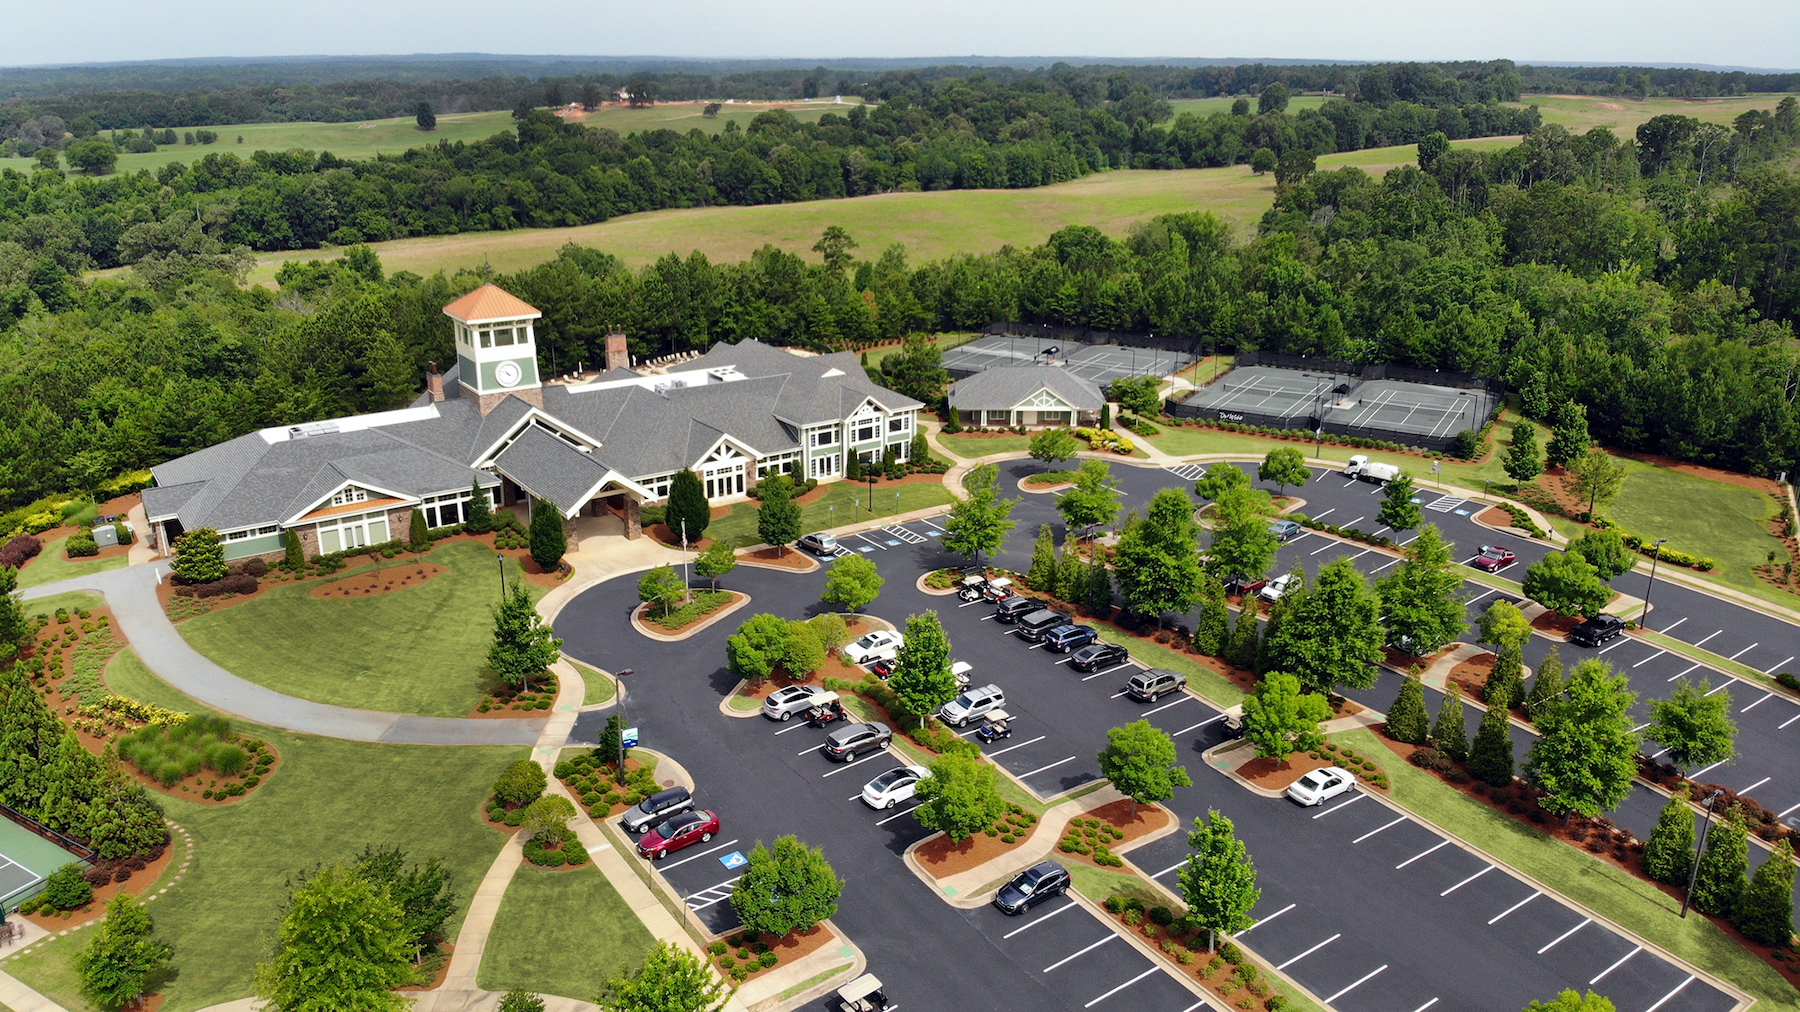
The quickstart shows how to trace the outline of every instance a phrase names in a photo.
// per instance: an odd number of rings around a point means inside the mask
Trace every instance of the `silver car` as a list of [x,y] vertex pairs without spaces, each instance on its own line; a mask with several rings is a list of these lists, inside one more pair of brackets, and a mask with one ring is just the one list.
[[977,688],[968,688],[954,699],[941,707],[938,716],[946,723],[956,727],[966,726],[969,721],[1005,706],[1006,699],[1002,690],[994,683]]
[[823,687],[808,685],[793,685],[775,691],[765,698],[761,711],[765,717],[785,722],[815,705],[823,697],[836,695]]

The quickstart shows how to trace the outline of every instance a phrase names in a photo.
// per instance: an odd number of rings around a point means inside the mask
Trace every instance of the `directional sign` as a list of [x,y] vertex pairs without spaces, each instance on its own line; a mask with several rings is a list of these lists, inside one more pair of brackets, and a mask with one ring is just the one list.
[[628,749],[636,747],[639,742],[639,729],[635,727],[624,728],[622,735],[622,747]]
[[731,870],[741,867],[747,864],[747,859],[740,851],[734,851],[718,859],[726,869]]

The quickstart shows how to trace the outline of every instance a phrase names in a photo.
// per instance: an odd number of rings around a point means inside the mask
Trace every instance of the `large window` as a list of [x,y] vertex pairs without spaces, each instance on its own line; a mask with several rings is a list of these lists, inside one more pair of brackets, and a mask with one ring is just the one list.
[[385,542],[390,539],[388,519],[385,510],[371,513],[350,515],[321,522],[317,527],[321,554],[328,554]]
[[230,542],[245,540],[255,537],[264,537],[279,533],[279,527],[274,525],[228,532],[223,535],[224,540]]
[[837,453],[825,456],[816,457],[812,458],[812,477],[821,479],[837,475],[840,468],[840,459]]
[[812,445],[816,447],[835,445],[837,441],[837,429],[833,427],[814,432]]
[[1071,421],[1071,411],[1040,411],[1036,413],[1039,425],[1069,425]]
[[859,426],[855,431],[855,442],[860,443],[864,443],[875,439],[878,430],[876,425],[872,423],[867,423]]
[[888,432],[893,433],[902,432],[906,430],[909,416],[902,415],[888,419]]
[[990,410],[986,412],[986,423],[989,425],[1012,425],[1012,414],[1011,410],[1003,411]]

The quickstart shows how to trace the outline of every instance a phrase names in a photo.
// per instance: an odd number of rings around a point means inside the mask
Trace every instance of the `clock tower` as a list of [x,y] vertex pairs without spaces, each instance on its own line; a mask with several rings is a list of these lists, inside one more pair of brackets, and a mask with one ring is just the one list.
[[454,320],[459,382],[465,395],[474,398],[484,415],[508,395],[517,395],[541,409],[542,395],[536,357],[534,321],[542,316],[540,311],[490,282],[444,307],[443,312]]

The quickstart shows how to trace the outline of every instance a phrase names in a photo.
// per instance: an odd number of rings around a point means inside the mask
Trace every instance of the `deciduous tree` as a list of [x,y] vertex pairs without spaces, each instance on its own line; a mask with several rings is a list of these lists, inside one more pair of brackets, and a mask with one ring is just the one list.
[[999,498],[997,489],[998,467],[993,464],[984,464],[971,469],[964,478],[964,487],[970,497],[958,501],[945,519],[943,543],[946,550],[962,555],[979,565],[981,554],[995,554],[1003,545],[1006,537],[1017,523],[1008,518],[1019,500]]
[[1221,931],[1228,935],[1247,929],[1253,923],[1249,915],[1260,899],[1256,870],[1245,845],[1236,838],[1234,823],[1215,809],[1209,809],[1205,819],[1195,818],[1195,830],[1187,836],[1191,852],[1177,875],[1182,895],[1188,907],[1188,916],[1209,931],[1209,949],[1217,949],[1217,936]]
[[937,344],[921,335],[914,334],[905,337],[900,348],[881,360],[880,370],[884,378],[883,385],[907,397],[929,404],[939,401],[949,377],[942,365],[942,353]]
[[1028,450],[1030,456],[1044,463],[1048,469],[1060,462],[1073,459],[1081,447],[1075,437],[1062,427],[1050,427],[1041,430],[1030,438]]
[[639,580],[638,589],[640,600],[657,607],[664,616],[687,596],[688,589],[680,574],[669,563],[648,570]]
[[1193,520],[1193,502],[1179,489],[1162,489],[1150,500],[1145,518],[1135,523],[1128,521],[1117,547],[1114,562],[1120,592],[1128,607],[1139,614],[1159,618],[1164,612],[1187,612],[1199,598],[1202,572],[1195,541],[1197,528]]
[[1569,547],[1579,552],[1587,562],[1595,567],[1600,580],[1609,581],[1632,568],[1635,561],[1634,555],[1625,545],[1623,539],[1617,531],[1610,530],[1590,530],[1574,540]]
[[783,554],[787,545],[802,535],[802,520],[800,507],[792,498],[793,483],[784,475],[776,475],[764,480],[757,486],[761,497],[758,513],[758,536],[765,545],[778,546]]
[[759,841],[731,895],[731,903],[747,931],[781,937],[797,931],[807,931],[835,913],[844,884],[826,859],[821,848],[808,847],[791,834],[778,838],[772,851]]
[[812,628],[822,648],[828,654],[836,652],[849,641],[848,627],[841,615],[828,612],[815,616],[807,621]]
[[1133,817],[1138,804],[1169,800],[1177,788],[1192,786],[1192,782],[1183,766],[1177,764],[1178,753],[1174,742],[1168,733],[1142,719],[1108,731],[1108,744],[1098,755],[1099,771],[1119,792],[1131,797]]
[[79,976],[82,993],[99,1006],[117,1008],[135,1004],[167,966],[173,950],[152,937],[153,926],[147,911],[134,895],[121,891],[106,903],[106,917],[96,930],[88,946],[74,957],[73,964]]
[[1703,679],[1697,688],[1682,677],[1669,697],[1653,701],[1650,712],[1651,720],[1643,734],[1664,746],[1666,757],[1685,774],[1691,767],[1716,765],[1733,758],[1736,724],[1730,713],[1731,698],[1725,694],[1711,694],[1710,680]]
[[1246,739],[1253,744],[1258,757],[1284,759],[1294,752],[1316,748],[1324,741],[1319,725],[1331,717],[1331,708],[1325,697],[1314,693],[1302,693],[1299,681],[1292,675],[1279,671],[1271,671],[1263,675],[1254,692],[1243,700],[1243,723]]
[[801,620],[789,620],[789,628],[782,656],[782,667],[794,678],[803,678],[819,670],[824,664],[826,653],[813,626],[809,622]]
[[844,555],[834,560],[828,572],[822,600],[852,612],[860,611],[879,596],[885,582],[874,563],[859,555]]
[[1557,614],[1589,617],[1600,614],[1612,596],[1612,590],[1599,578],[1598,571],[1580,553],[1571,548],[1560,552],[1552,552],[1528,568],[1522,587],[1525,596]]
[[1106,461],[1090,458],[1082,462],[1073,483],[1056,501],[1056,507],[1064,520],[1066,529],[1071,532],[1082,531],[1098,526],[1109,526],[1116,522],[1120,506],[1120,492],[1112,484],[1110,466]]
[[1241,487],[1246,488],[1251,487],[1251,480],[1247,473],[1235,464],[1226,462],[1212,465],[1195,483],[1194,492],[1197,497],[1211,501],[1218,501],[1230,489]]
[[506,598],[494,609],[495,627],[487,658],[489,667],[507,684],[527,688],[533,679],[544,675],[560,658],[561,639],[554,637],[549,626],[545,625],[522,581],[514,581]]
[[1415,678],[1406,675],[1394,703],[1389,708],[1385,725],[1385,732],[1390,739],[1416,745],[1424,745],[1429,735],[1429,717],[1427,713],[1421,683]]
[[1006,803],[998,792],[995,766],[975,757],[961,754],[945,754],[931,764],[931,776],[919,782],[914,792],[919,804],[913,811],[918,822],[927,829],[942,832],[954,843],[959,843],[990,826],[1006,811]]
[[1641,860],[1644,872],[1657,881],[1672,885],[1685,886],[1693,865],[1696,840],[1696,816],[1688,801],[1689,796],[1686,786],[1681,786],[1669,799],[1663,807],[1657,823],[1644,847]]
[[1406,549],[1405,559],[1377,587],[1390,636],[1388,641],[1416,657],[1432,654],[1461,635],[1466,623],[1466,607],[1460,592],[1463,580],[1453,567],[1450,545],[1443,540],[1435,524],[1427,524]]
[[1576,666],[1567,679],[1564,702],[1545,720],[1538,723],[1543,734],[1533,742],[1527,766],[1528,779],[1544,793],[1539,804],[1555,814],[1575,813],[1591,818],[1616,808],[1629,793],[1636,770],[1639,741],[1629,709],[1637,696],[1627,688],[1627,679],[1599,660],[1587,660]]
[[1119,403],[1124,410],[1142,416],[1153,416],[1160,413],[1162,406],[1160,394],[1161,379],[1154,375],[1114,378],[1109,387],[1110,399]]
[[415,118],[417,129],[426,132],[435,131],[437,118],[429,102],[420,101],[415,106]]
[[735,552],[727,541],[716,541],[696,559],[694,564],[696,572],[711,581],[712,589],[716,591],[718,578],[728,574],[737,567],[738,562]]
[[789,621],[773,614],[757,614],[746,621],[727,639],[727,657],[729,670],[754,685],[769,677],[786,656]]
[[1418,492],[1413,478],[1408,472],[1402,471],[1386,484],[1383,496],[1383,503],[1377,515],[1378,522],[1395,531],[1408,530],[1419,526],[1423,518],[1420,504],[1413,501]]
[[[1220,489],[1211,512],[1213,529],[1206,562],[1208,571],[1221,578],[1240,577],[1257,578],[1266,573],[1280,546],[1280,538],[1270,529],[1269,518],[1273,511],[1266,492],[1245,485]],[[1234,467],[1221,466],[1214,469],[1243,474]]]
[[1264,666],[1292,672],[1306,689],[1325,694],[1340,684],[1362,689],[1372,685],[1377,677],[1385,635],[1380,620],[1380,601],[1347,555],[1321,567],[1312,586],[1285,612],[1278,626],[1272,626],[1266,637]]
[[1523,1012],[1616,1012],[1613,1002],[1591,991],[1584,995],[1572,990],[1564,990],[1557,998],[1548,1002],[1532,1001]]
[[936,611],[908,616],[904,638],[889,685],[905,709],[920,722],[957,696],[957,683],[951,671],[950,644]]
[[498,1012],[545,1012],[545,1003],[541,997],[533,993],[515,989],[507,992],[502,998],[498,1006]]
[[700,958],[676,943],[660,940],[635,970],[628,971],[624,968],[609,979],[593,1000],[606,1012],[721,1012],[735,993]]
[[1259,480],[1277,483],[1281,493],[1285,496],[1285,486],[1304,487],[1310,477],[1303,452],[1296,447],[1284,446],[1269,451],[1258,470]]
[[275,955],[257,967],[255,983],[256,994],[270,1012],[405,1012],[412,1002],[392,990],[410,981],[412,970],[400,906],[383,888],[341,865],[318,871],[290,895],[288,907],[278,929]]
[[1608,506],[1621,489],[1626,472],[1624,466],[1615,462],[1611,455],[1597,447],[1590,447],[1571,464],[1572,489],[1577,496],[1589,499],[1589,514]]
[[1538,443],[1536,427],[1521,417],[1514,427],[1511,444],[1503,459],[1502,465],[1507,474],[1515,481],[1522,483],[1531,481],[1542,473],[1544,464],[1542,452]]

